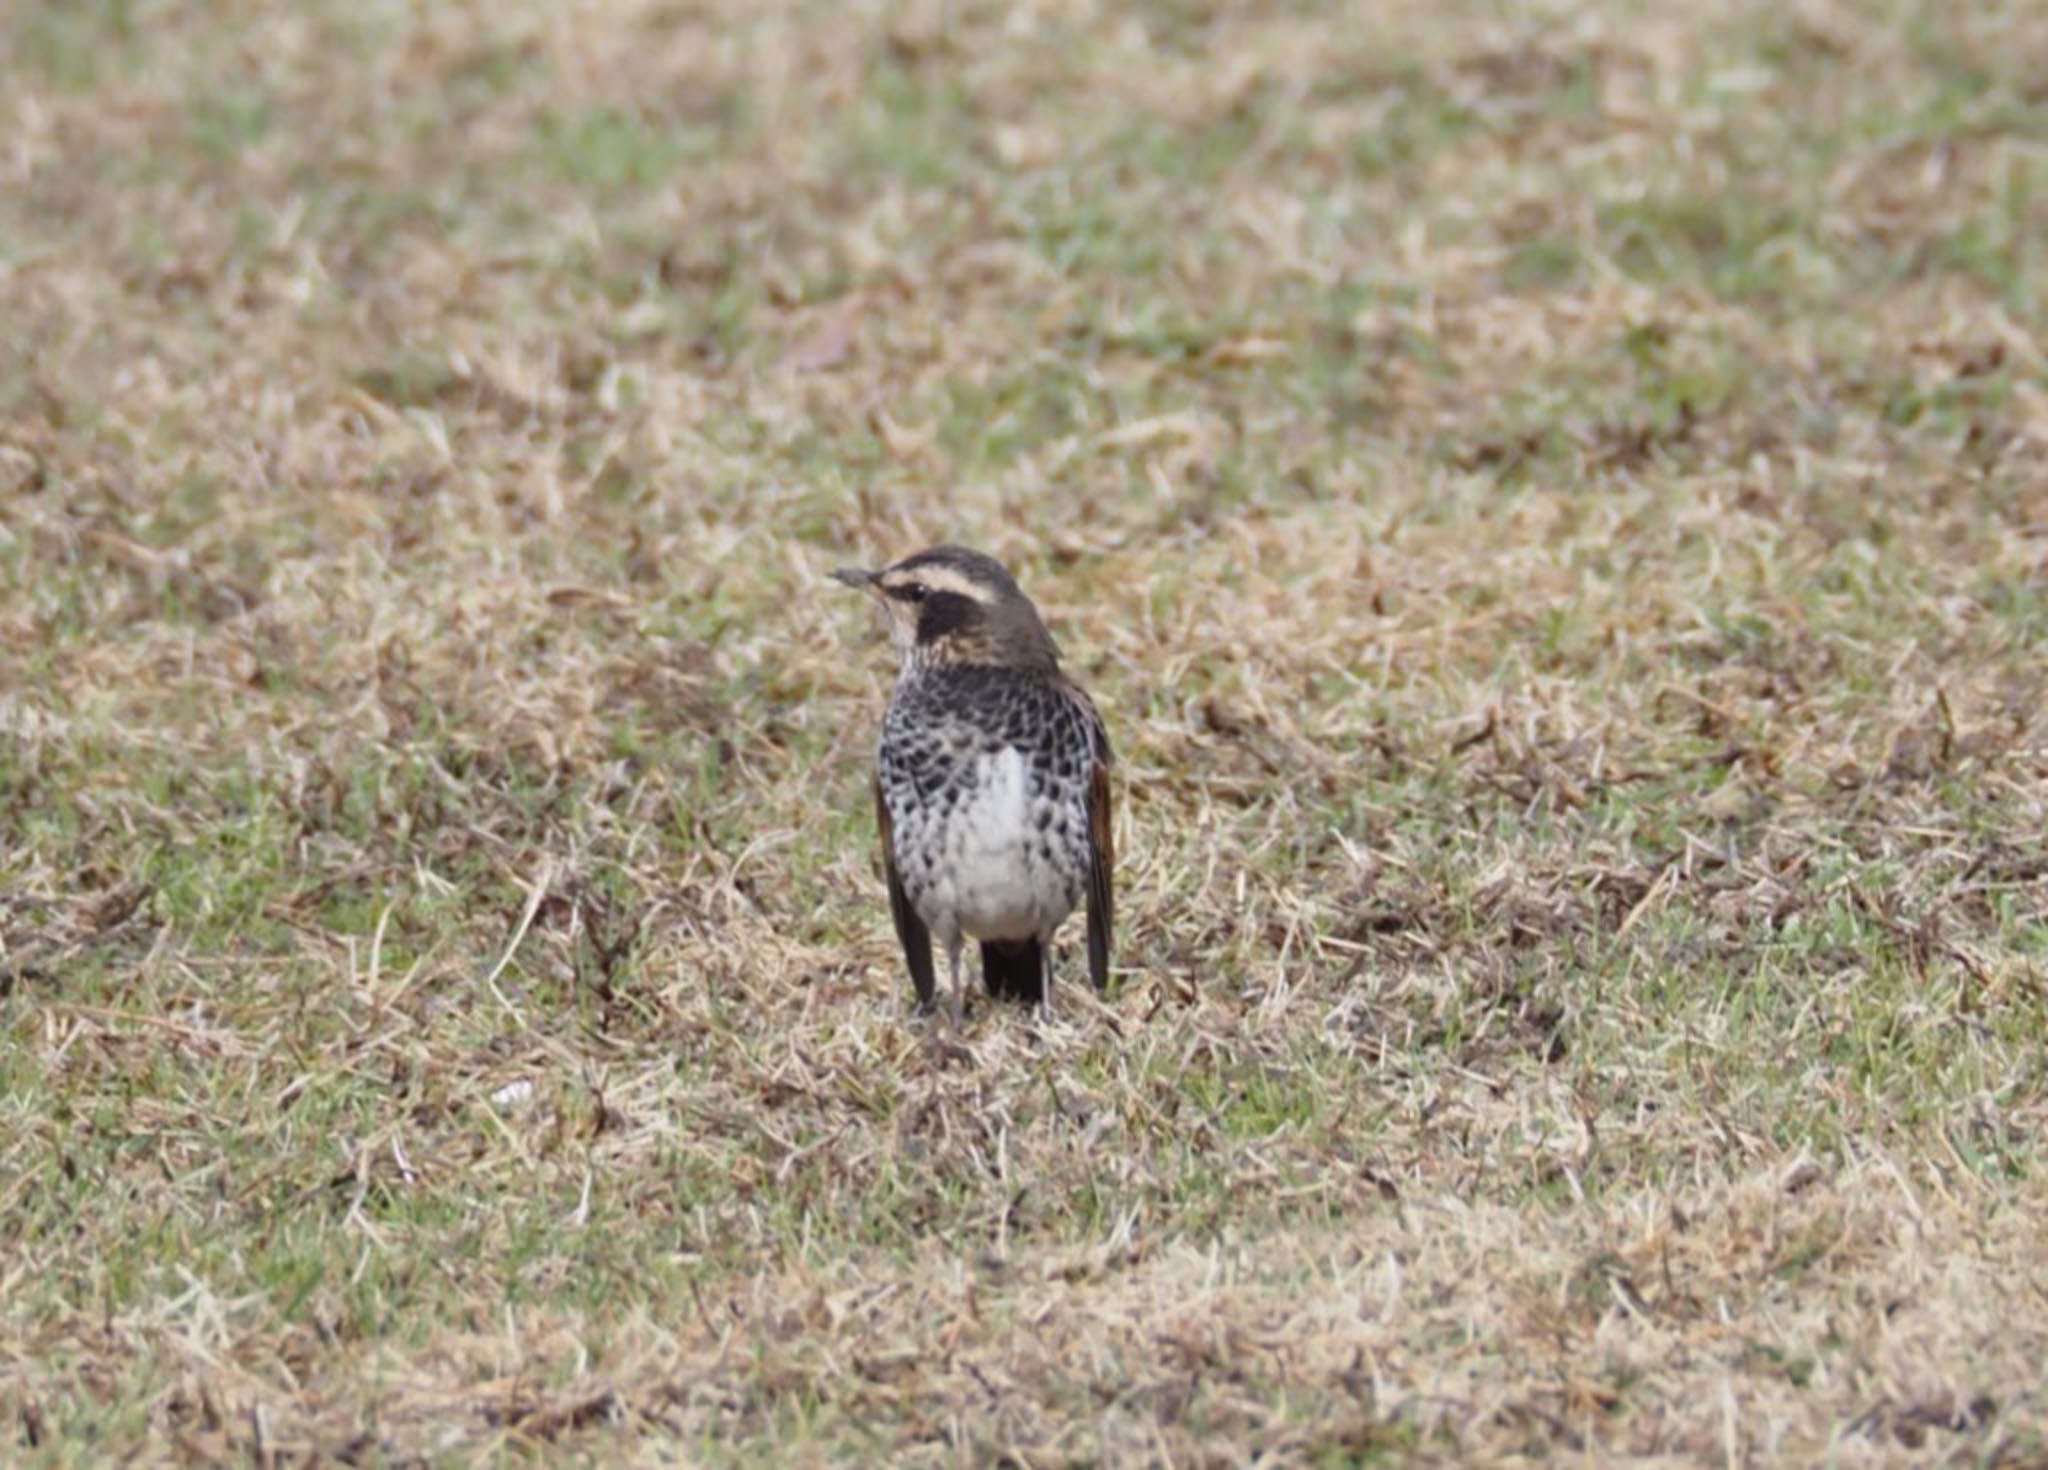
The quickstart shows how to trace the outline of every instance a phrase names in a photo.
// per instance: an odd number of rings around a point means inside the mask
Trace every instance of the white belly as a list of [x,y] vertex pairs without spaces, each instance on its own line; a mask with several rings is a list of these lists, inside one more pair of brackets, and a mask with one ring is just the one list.
[[1072,909],[1077,898],[1050,859],[1055,849],[1037,823],[1041,801],[1033,798],[1028,762],[1017,750],[979,756],[971,789],[952,809],[934,817],[916,845],[930,855],[918,911],[943,944],[959,936],[980,940],[1013,940],[1049,935]]

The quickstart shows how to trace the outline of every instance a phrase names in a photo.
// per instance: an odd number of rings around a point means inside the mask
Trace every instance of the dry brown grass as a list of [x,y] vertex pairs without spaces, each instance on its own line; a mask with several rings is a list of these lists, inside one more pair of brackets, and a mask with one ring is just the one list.
[[[1255,1464],[1384,1461],[2048,1462],[2044,1219],[2048,549],[2048,22],[2033,4],[1297,5],[127,5],[0,8],[0,1459],[436,1463],[512,1455],[602,1461]],[[1121,759],[1122,985],[1106,1004],[1066,986],[1057,1022],[977,1013],[958,1053],[925,1045],[889,938],[863,793],[885,654],[823,569],[944,538],[981,545],[1015,564],[1109,717]]]

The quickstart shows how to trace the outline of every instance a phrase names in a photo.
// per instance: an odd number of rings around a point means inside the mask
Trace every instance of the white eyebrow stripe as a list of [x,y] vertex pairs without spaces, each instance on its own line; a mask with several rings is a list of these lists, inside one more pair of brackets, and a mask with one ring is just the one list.
[[884,575],[883,584],[886,589],[899,588],[913,582],[922,582],[928,589],[954,593],[984,604],[992,601],[992,595],[986,587],[947,567],[936,565],[926,565],[891,572]]

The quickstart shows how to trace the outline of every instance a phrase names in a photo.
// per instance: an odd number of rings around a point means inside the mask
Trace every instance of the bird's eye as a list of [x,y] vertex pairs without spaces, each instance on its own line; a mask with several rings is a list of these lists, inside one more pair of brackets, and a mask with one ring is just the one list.
[[898,596],[905,601],[914,603],[923,601],[928,594],[928,588],[922,582],[911,582],[905,584],[898,589]]

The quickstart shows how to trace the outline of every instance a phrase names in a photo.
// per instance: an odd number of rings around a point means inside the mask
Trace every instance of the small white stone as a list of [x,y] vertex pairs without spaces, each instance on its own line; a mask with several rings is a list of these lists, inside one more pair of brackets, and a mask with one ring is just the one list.
[[527,1079],[519,1079],[498,1088],[490,1096],[491,1104],[502,1110],[509,1110],[521,1107],[531,1101],[534,1093],[534,1083]]

